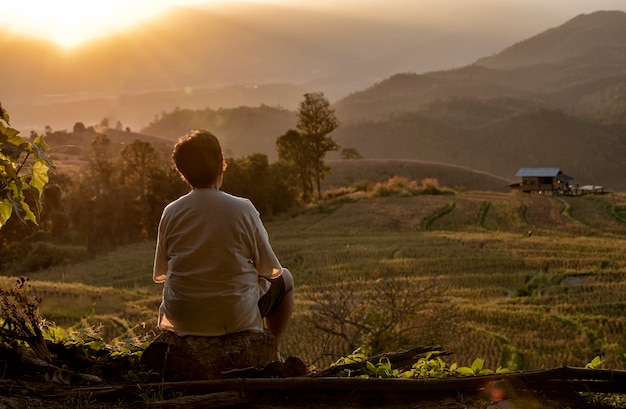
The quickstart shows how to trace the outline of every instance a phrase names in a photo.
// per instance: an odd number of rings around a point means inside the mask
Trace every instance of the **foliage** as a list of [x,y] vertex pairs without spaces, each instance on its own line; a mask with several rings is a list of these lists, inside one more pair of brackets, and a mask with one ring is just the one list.
[[30,297],[24,294],[28,288],[28,278],[21,277],[17,282],[15,288],[8,290],[4,290],[0,289],[0,307],[2,322],[0,329],[0,336],[3,341],[9,343],[19,340],[27,343],[40,358],[48,362],[51,362],[51,356],[46,345],[41,328],[41,319],[38,308],[39,300],[34,297]]
[[25,253],[16,258],[9,269],[15,274],[21,274],[43,270],[55,266],[61,266],[77,262],[86,258],[87,254],[86,248],[82,246],[61,245],[45,241],[39,241],[30,243],[21,250]]
[[9,114],[0,104],[0,224],[1,229],[13,214],[24,222],[28,221],[37,224],[39,215],[41,211],[41,204],[44,188],[48,182],[48,171],[56,166],[47,153],[49,149],[42,136],[35,136],[31,143],[19,136],[19,132],[9,126]]
[[309,201],[313,190],[313,170],[310,158],[309,147],[306,140],[298,131],[291,129],[277,139],[276,144],[279,159],[288,165],[289,173],[292,174],[297,182],[298,190],[297,189],[299,200],[305,203]]
[[422,194],[430,195],[453,194],[453,190],[446,188],[439,187],[439,183],[436,179],[428,178],[420,182],[413,180],[409,181],[406,177],[392,176],[387,182],[379,182],[374,185],[373,190],[374,196],[414,196]]
[[149,143],[136,140],[125,145],[117,155],[117,148],[106,134],[94,134],[90,146],[87,164],[61,190],[64,205],[62,210],[67,219],[65,232],[72,232],[72,236],[65,234],[58,235],[71,243],[86,246],[90,255],[111,249],[119,245],[155,237],[158,221],[163,207],[170,201],[187,191],[187,187],[180,179],[171,164],[167,164],[160,153]]
[[600,356],[596,356],[590,362],[585,365],[586,368],[590,369],[594,369],[598,368],[602,365],[603,361]]
[[364,157],[354,148],[342,148],[341,151],[340,155],[342,160],[352,160],[361,159]]
[[234,195],[244,197],[252,201],[262,216],[269,216],[286,211],[294,206],[297,200],[297,193],[296,184],[287,164],[281,161],[274,162],[270,164],[266,155],[258,154],[235,159],[227,159],[228,168],[224,175],[222,190]]
[[324,158],[327,152],[338,150],[339,146],[329,134],[335,130],[340,124],[334,114],[334,110],[323,93],[308,93],[304,95],[304,100],[300,102],[296,130],[291,129],[277,139],[276,144],[279,158],[291,164],[293,170],[297,173],[300,184],[300,193],[302,202],[309,202],[314,192],[314,186],[317,190],[317,198],[321,199],[321,182],[330,169],[324,162]]
[[435,280],[408,285],[407,279],[380,277],[370,285],[360,280],[320,286],[316,292],[303,295],[312,303],[310,320],[314,327],[326,334],[342,341],[347,348],[354,349],[358,345],[373,353],[380,353],[392,349],[400,348],[405,344],[438,341],[455,325],[455,309],[445,302],[443,286]]
[[339,146],[329,134],[340,125],[328,100],[321,91],[317,93],[308,93],[304,95],[304,99],[299,105],[298,114],[297,129],[300,133],[307,141],[311,149],[306,150],[313,155],[310,158],[316,184],[317,188],[317,197],[321,198],[321,181],[329,170],[324,164],[323,160],[327,152],[337,150]]
[[362,348],[358,348],[353,353],[341,358],[334,362],[331,366],[339,366],[360,363],[364,364],[355,369],[349,368],[345,368],[338,372],[338,376],[343,377],[382,378],[403,378],[418,379],[443,378],[457,376],[475,376],[497,374],[502,374],[510,371],[506,368],[498,367],[495,371],[484,367],[484,360],[478,358],[473,361],[471,365],[466,367],[460,366],[456,363],[448,364],[441,359],[438,355],[439,351],[431,351],[414,363],[409,370],[401,370],[393,367],[388,357],[382,357],[376,364],[370,361]]
[[388,180],[381,182],[375,182],[367,180],[362,180],[346,187],[342,187],[328,190],[324,193],[323,198],[328,199],[343,196],[353,195],[356,193],[365,193],[358,196],[359,198],[368,197],[387,197],[391,196],[406,197],[410,197],[420,195],[435,195],[454,194],[454,191],[448,188],[440,187],[438,181],[432,178],[428,178],[421,181],[411,180],[405,177],[397,176],[391,176]]

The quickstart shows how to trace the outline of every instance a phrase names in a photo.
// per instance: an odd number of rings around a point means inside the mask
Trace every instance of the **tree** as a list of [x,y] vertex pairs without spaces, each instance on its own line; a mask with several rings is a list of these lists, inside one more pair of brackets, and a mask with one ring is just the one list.
[[445,286],[436,278],[432,278],[427,281],[417,281],[409,278],[395,277],[393,278],[380,278],[374,281],[354,280],[323,285],[305,296],[311,303],[312,314],[308,318],[315,328],[330,336],[342,341],[347,351],[353,351],[360,347],[365,348],[368,354],[378,354],[386,351],[402,349],[411,344],[420,346],[433,345],[441,342],[453,332],[458,320],[458,310],[445,296]]
[[128,241],[129,224],[127,217],[127,200],[117,182],[116,175],[117,168],[113,156],[113,147],[109,138],[103,134],[96,134],[91,143],[88,162],[85,171],[81,172],[79,181],[75,186],[68,201],[74,207],[69,210],[75,228],[86,238],[87,250],[90,254],[113,248],[118,244]]
[[[23,222],[30,221],[37,224],[41,208],[43,190],[48,181],[48,171],[54,168],[54,162],[46,153],[49,149],[41,136],[35,136],[30,143],[19,136],[19,132],[9,126],[9,114],[0,104],[0,228],[5,225],[11,216],[15,215]],[[35,206],[35,212],[31,207]]]
[[278,138],[276,144],[279,159],[287,164],[290,169],[290,173],[294,175],[298,185],[298,193],[299,199],[303,202],[308,202],[313,191],[313,179],[314,175],[311,160],[310,146],[305,138],[296,130],[288,130],[286,133]]
[[342,148],[340,155],[342,160],[350,160],[363,159],[363,156],[354,148],[344,148],[343,150]]
[[271,204],[269,201],[269,186],[271,182],[269,178],[269,164],[267,156],[263,154],[255,154],[241,158],[228,160],[228,168],[224,175],[223,190],[234,195],[245,197],[252,201],[261,214],[266,214],[271,212]]
[[81,122],[76,122],[73,127],[73,133],[83,133],[87,130],[86,129],[85,125]]
[[321,197],[321,181],[330,169],[324,165],[323,160],[327,152],[340,149],[338,145],[329,134],[335,130],[339,125],[338,121],[328,100],[321,91],[316,93],[308,93],[304,95],[304,100],[300,102],[298,113],[298,121],[296,127],[300,134],[305,138],[306,142],[311,148],[304,151],[309,155],[308,159],[314,172],[318,199]]
[[91,143],[88,160],[88,167],[89,175],[97,196],[105,195],[109,193],[113,182],[113,176],[115,172],[115,165],[113,159],[112,147],[110,138],[104,134],[97,134],[94,138]]
[[285,211],[293,206],[296,201],[296,191],[293,187],[294,182],[289,171],[285,166],[285,162],[279,161],[269,164],[267,156],[263,154],[255,154],[246,157],[227,160],[228,168],[224,175],[223,190],[234,195],[246,197],[252,201],[262,216],[268,216]]
[[137,212],[136,220],[140,223],[141,234],[145,236],[157,232],[153,228],[156,215],[162,211],[162,207],[154,208],[158,201],[150,199],[156,194],[152,187],[165,179],[164,168],[164,161],[160,153],[149,142],[134,140],[131,144],[125,145],[119,156],[119,174],[121,185],[126,188],[124,195],[133,198],[133,206]]

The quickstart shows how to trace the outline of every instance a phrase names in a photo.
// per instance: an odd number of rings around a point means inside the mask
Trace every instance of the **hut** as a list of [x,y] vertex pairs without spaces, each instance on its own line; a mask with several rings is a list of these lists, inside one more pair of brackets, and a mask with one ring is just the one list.
[[571,194],[571,188],[569,183],[573,178],[565,174],[558,168],[520,168],[515,177],[521,177],[522,181],[510,187],[514,188],[526,193],[553,194]]

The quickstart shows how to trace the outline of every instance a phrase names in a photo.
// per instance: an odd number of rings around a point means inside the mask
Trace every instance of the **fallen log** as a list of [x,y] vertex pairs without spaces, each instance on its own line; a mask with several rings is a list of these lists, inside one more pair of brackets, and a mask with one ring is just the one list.
[[514,372],[503,374],[448,378],[408,379],[310,377],[255,379],[246,378],[168,382],[114,386],[84,387],[74,390],[65,390],[61,393],[49,395],[50,398],[63,399],[81,393],[89,393],[93,398],[120,399],[137,395],[139,390],[159,390],[165,393],[178,394],[183,393],[188,396],[231,391],[235,391],[259,399],[280,397],[294,401],[298,399],[315,400],[332,399],[376,401],[382,400],[387,401],[392,397],[396,401],[414,401],[435,395],[441,396],[482,393],[493,381],[506,380],[520,391],[534,391],[564,395],[579,392],[626,393],[626,370],[589,369],[572,367],[562,367],[556,369]]

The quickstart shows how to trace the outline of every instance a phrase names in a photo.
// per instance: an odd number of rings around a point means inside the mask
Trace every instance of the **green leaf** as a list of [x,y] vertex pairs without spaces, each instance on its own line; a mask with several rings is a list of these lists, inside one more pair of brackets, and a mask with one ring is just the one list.
[[461,375],[464,376],[471,376],[475,375],[475,373],[473,369],[469,367],[459,367],[456,369],[456,373]]
[[472,362],[471,367],[471,368],[475,373],[479,373],[482,370],[484,362],[482,359],[478,358],[477,358]]
[[603,360],[598,356],[596,356],[590,363],[586,364],[586,366],[585,367],[589,369],[595,369],[599,367],[603,362]]
[[32,144],[33,150],[34,148],[34,153],[36,158],[43,161],[47,164],[49,168],[55,169],[56,166],[53,160],[48,156],[47,152],[50,151],[50,148],[45,141],[42,136],[36,136]]
[[17,172],[13,164],[9,159],[4,157],[0,157],[4,163],[3,162],[3,167],[4,171],[0,172],[6,179],[11,180],[17,179]]
[[25,143],[24,139],[19,136],[18,137],[19,131],[9,127],[7,127],[0,123],[0,133],[6,136],[6,142],[13,145],[17,147],[21,147]]
[[9,219],[12,213],[13,207],[11,203],[8,199],[4,199],[0,204],[0,227],[4,226]]
[[31,173],[32,177],[29,185],[38,191],[37,197],[40,198],[42,193],[45,186],[49,180],[48,174],[49,168],[45,163],[41,162],[35,162],[31,168]]
[[10,122],[9,119],[9,115],[7,111],[3,108],[1,104],[0,105],[0,120],[2,120],[6,123],[8,124]]
[[27,203],[23,201],[21,201],[21,207],[24,214],[23,216],[25,220],[29,220],[35,224],[37,225],[38,224],[36,215],[34,214]]

